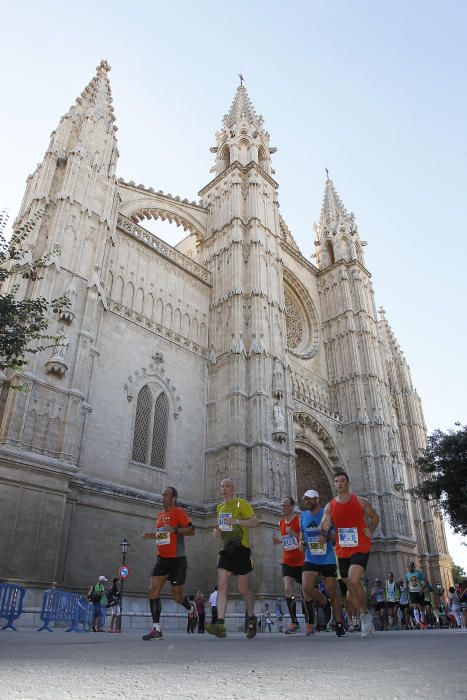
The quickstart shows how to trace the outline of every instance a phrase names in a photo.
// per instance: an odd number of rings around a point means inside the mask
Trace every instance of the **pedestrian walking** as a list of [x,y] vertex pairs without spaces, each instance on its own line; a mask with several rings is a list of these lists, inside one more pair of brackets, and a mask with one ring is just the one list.
[[104,584],[108,579],[103,575],[98,577],[97,582],[90,587],[88,594],[88,600],[93,604],[93,613],[91,627],[92,632],[104,632],[103,626],[105,615],[105,609],[107,601],[107,596]]

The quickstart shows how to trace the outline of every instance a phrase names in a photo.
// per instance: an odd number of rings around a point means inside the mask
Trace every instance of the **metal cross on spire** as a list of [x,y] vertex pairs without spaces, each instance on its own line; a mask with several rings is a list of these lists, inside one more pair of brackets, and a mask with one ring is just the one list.
[[244,78],[242,74],[240,73],[239,72],[238,76],[240,79],[240,84],[242,87],[244,79]]
[[329,172],[327,168],[325,168],[326,174],[326,179],[329,180]]

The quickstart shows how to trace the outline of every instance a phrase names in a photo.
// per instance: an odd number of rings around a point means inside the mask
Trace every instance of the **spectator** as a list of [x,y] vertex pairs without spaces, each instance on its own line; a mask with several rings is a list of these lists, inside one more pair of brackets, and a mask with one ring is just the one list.
[[194,633],[197,625],[197,616],[195,600],[194,595],[190,595],[189,598],[190,603],[194,603],[191,609],[188,613],[187,618],[187,633]]
[[195,602],[196,606],[198,621],[198,634],[204,634],[205,630],[205,607],[203,594],[199,591],[198,591],[195,598]]
[[114,577],[111,588],[107,593],[107,603],[106,607],[110,610],[111,618],[108,633],[121,633],[121,618],[120,595],[118,584],[119,579]]
[[218,594],[217,590],[217,586],[216,585],[210,596],[209,597],[209,601],[211,608],[211,624],[216,624],[218,619],[217,608],[217,598]]
[[409,594],[408,585],[404,579],[399,579],[399,609],[400,617],[403,629],[408,630],[410,626],[410,621]]
[[454,587],[450,587],[449,590],[448,600],[449,610],[449,616],[452,622],[454,622],[458,627],[462,627],[463,620],[462,618],[460,601],[458,596]]
[[283,632],[283,612],[281,604],[281,600],[279,597],[276,602],[275,611],[278,627],[279,632]]
[[269,634],[270,632],[271,634],[272,630],[273,623],[271,615],[271,611],[268,603],[265,603],[264,607],[262,612],[264,620],[264,629],[268,628]]
[[103,622],[105,615],[105,608],[107,601],[107,596],[104,584],[108,580],[104,575],[100,575],[96,583],[91,586],[88,593],[88,599],[93,605],[93,613],[91,629],[94,632],[103,632]]

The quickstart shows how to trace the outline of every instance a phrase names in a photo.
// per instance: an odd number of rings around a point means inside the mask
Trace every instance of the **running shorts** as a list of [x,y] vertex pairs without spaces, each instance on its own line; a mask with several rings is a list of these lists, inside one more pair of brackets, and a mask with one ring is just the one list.
[[336,564],[316,564],[308,562],[305,562],[303,568],[303,572],[316,572],[326,578],[337,578],[337,568]]
[[295,580],[299,584],[301,584],[302,567],[300,566],[293,567],[286,564],[282,564],[282,577],[289,577]]
[[369,557],[369,553],[359,552],[355,552],[351,557],[347,558],[338,558],[339,568],[340,572],[343,579],[347,578],[350,566],[355,565],[360,565],[365,571],[368,561]]
[[185,556],[171,558],[158,556],[157,560],[152,572],[151,576],[155,577],[166,576],[168,581],[173,585],[182,585],[186,582],[187,564],[187,560]]
[[253,569],[251,561],[251,549],[242,545],[241,545],[228,552],[224,550],[219,551],[218,564],[218,569],[223,569],[228,571],[235,575],[243,575],[249,573]]

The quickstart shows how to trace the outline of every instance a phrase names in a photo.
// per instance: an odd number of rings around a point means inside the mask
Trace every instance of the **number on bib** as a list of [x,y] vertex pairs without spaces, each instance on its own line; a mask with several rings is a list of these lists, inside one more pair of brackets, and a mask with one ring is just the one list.
[[358,531],[356,527],[349,528],[338,528],[338,542],[341,547],[354,547],[358,546]]

